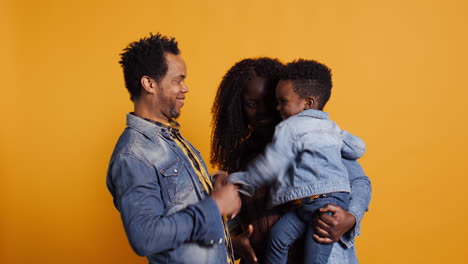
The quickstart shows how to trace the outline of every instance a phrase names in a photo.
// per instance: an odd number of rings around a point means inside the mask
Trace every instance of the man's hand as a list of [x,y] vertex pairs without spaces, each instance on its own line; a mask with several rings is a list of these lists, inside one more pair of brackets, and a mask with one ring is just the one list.
[[221,215],[226,216],[229,218],[233,218],[240,210],[241,204],[241,200],[238,192],[236,187],[232,184],[227,182],[227,174],[218,172],[214,178],[215,184],[214,182],[214,187],[211,195],[217,204],[220,211]]
[[[340,238],[347,232],[355,226],[356,220],[354,216],[346,211],[341,207],[333,204],[328,204],[323,207],[319,209],[320,214],[316,219],[315,233],[313,237],[318,243],[328,244],[339,241]],[[332,213],[332,215],[326,214],[328,212]]]
[[228,176],[227,172],[220,170],[219,170],[211,175],[213,182],[215,182],[215,184],[218,180],[218,178],[222,180],[221,181],[223,185],[227,182],[228,178]]
[[253,226],[249,225],[247,229],[241,234],[237,236],[232,238],[233,247],[236,254],[237,255],[243,259],[248,263],[251,264],[257,264],[257,258],[255,253],[250,243],[250,238],[253,232]]

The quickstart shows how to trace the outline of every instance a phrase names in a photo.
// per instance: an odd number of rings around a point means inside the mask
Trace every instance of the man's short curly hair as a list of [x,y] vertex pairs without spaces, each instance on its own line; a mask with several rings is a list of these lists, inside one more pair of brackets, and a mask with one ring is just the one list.
[[298,59],[286,65],[283,69],[281,76],[281,80],[291,80],[293,84],[295,92],[302,98],[310,96],[314,96],[318,98],[318,107],[321,111],[330,98],[332,85],[331,70],[325,65],[313,60]]
[[151,32],[149,37],[145,37],[137,41],[130,43],[123,51],[120,55],[121,59],[119,62],[123,68],[125,83],[130,94],[130,98],[133,102],[141,95],[141,78],[145,75],[154,79],[158,82],[164,77],[167,72],[168,68],[167,62],[165,57],[165,53],[170,53],[175,55],[179,55],[180,51],[178,48],[178,44],[175,39],[164,36],[158,33],[154,36]]

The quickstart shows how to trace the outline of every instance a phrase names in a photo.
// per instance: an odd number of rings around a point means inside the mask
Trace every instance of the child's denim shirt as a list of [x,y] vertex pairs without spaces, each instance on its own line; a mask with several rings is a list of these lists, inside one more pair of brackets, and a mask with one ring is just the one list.
[[359,138],[339,128],[337,124],[330,120],[327,113],[313,109],[304,111],[281,122],[276,128],[272,143],[267,146],[264,153],[257,158],[250,164],[245,172],[234,173],[230,175],[230,181],[241,185],[240,191],[248,195],[253,195],[256,187],[273,183],[271,191],[271,205],[276,206],[296,199],[324,193],[337,192],[350,192],[350,184],[346,168],[342,162],[342,157],[348,159],[359,159],[365,152],[365,143]]

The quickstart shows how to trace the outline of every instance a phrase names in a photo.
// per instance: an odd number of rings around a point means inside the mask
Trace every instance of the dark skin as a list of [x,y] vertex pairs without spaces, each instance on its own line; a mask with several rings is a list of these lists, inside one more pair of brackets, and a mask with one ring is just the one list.
[[[354,227],[356,223],[356,219],[354,215],[345,211],[342,207],[332,204],[328,204],[318,210],[322,213],[315,219],[316,221],[315,233],[313,236],[315,240],[321,243],[327,244],[339,241],[343,235]],[[332,215],[324,214],[331,211]]]
[[[243,109],[246,117],[254,128],[259,131],[273,128],[269,121],[274,114],[275,108],[273,103],[275,99],[267,96],[267,91],[266,80],[262,77],[254,76],[246,85],[243,98],[244,102]],[[313,236],[315,240],[321,243],[328,244],[339,241],[341,237],[355,226],[356,222],[356,217],[339,206],[333,204],[329,204],[319,209],[320,213],[315,220],[316,227],[315,228],[316,234]],[[250,243],[250,239],[254,231],[252,225],[248,225],[241,234],[233,238],[233,245],[235,253],[242,258],[248,263],[257,263],[257,257]],[[333,213],[332,215],[324,214],[327,212]]]

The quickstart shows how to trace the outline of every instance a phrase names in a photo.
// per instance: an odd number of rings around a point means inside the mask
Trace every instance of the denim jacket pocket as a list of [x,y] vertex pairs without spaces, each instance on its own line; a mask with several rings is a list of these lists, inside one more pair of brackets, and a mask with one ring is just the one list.
[[175,158],[175,159],[168,162],[160,171],[163,177],[163,180],[170,199],[174,203],[183,202],[187,197],[193,189],[192,181],[191,181],[189,176],[184,167],[182,162],[179,158]]
[[161,171],[162,175],[165,177],[174,177],[178,176],[182,165],[179,158],[175,158],[175,159],[169,162],[168,163]]

